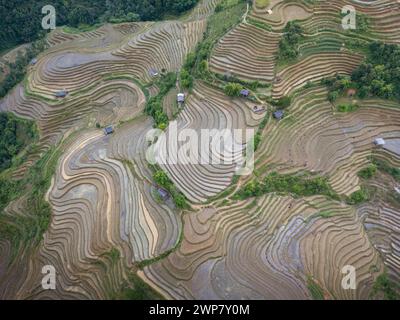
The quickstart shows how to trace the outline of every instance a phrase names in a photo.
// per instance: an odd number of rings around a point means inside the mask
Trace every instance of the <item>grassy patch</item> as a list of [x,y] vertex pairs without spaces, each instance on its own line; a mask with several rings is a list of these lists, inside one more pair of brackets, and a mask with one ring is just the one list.
[[311,295],[314,300],[324,300],[324,293],[322,288],[313,280],[311,276],[309,276],[307,280],[307,286],[309,291]]
[[29,146],[32,148],[34,140],[38,137],[36,125],[35,122],[15,117],[12,113],[8,113],[0,112],[0,119],[0,172],[11,167],[16,161],[19,154]]
[[207,82],[212,82],[214,78],[213,74],[208,69],[207,61],[209,60],[214,44],[225,34],[241,21],[241,17],[245,11],[246,5],[245,1],[241,0],[224,0],[218,5],[223,9],[221,10],[216,9],[215,13],[207,19],[207,28],[202,41],[197,46],[195,52],[195,63],[193,69],[193,74],[195,78],[201,79]]
[[359,109],[359,106],[356,104],[339,104],[337,107],[337,111],[342,113],[346,113],[353,112]]
[[346,202],[350,205],[358,205],[367,201],[370,199],[370,195],[367,189],[363,186],[362,185],[361,189],[351,194],[346,200]]

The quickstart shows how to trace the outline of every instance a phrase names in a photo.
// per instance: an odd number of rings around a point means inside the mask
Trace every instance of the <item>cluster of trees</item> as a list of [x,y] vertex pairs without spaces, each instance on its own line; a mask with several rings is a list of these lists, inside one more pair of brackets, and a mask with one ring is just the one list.
[[[58,26],[65,25],[76,27],[82,24],[90,25],[105,21],[116,22],[146,20],[157,20],[162,18],[166,13],[178,14],[192,8],[199,0],[89,0],[53,0],[51,3],[56,9],[57,19],[56,21]],[[44,16],[41,11],[42,7],[49,4],[46,0],[0,0],[0,37],[0,50],[19,44],[24,43],[31,42],[39,38],[41,31],[41,21]]]
[[180,83],[184,89],[191,89],[193,86],[193,79],[192,72],[196,62],[196,54],[194,53],[189,53],[186,58],[186,60],[184,64],[180,73]]
[[302,28],[297,21],[289,21],[284,29],[284,35],[280,41],[279,46],[278,61],[288,61],[296,59],[299,55],[299,51],[298,47],[300,43],[304,36]]
[[7,67],[8,71],[4,78],[0,83],[0,98],[5,96],[15,85],[22,81],[25,75],[27,67],[32,59],[42,51],[45,49],[46,45],[43,40],[38,40],[28,47],[24,53],[19,52],[14,63],[7,63]]
[[328,95],[328,99],[331,103],[335,101],[343,94],[346,89],[349,89],[354,86],[352,83],[350,78],[346,76],[342,75],[336,74],[336,76],[331,78],[325,78],[321,79],[321,84],[327,86],[329,92]]
[[400,298],[400,285],[390,279],[386,271],[385,272],[378,276],[374,284],[371,294],[371,298],[380,297],[383,293],[383,298],[386,300],[399,300]]
[[158,170],[154,173],[153,178],[157,184],[166,190],[170,193],[175,204],[177,208],[183,209],[187,209],[189,206],[187,203],[185,196],[178,190],[169,178],[165,172],[161,170]]
[[357,97],[361,98],[372,97],[377,97],[385,99],[400,99],[400,46],[393,44],[387,44],[379,42],[372,42],[368,48],[368,59],[363,63],[352,73],[351,77],[337,75],[336,77],[329,79],[324,79],[320,82],[328,87],[329,91],[328,99],[332,102],[342,95],[344,91],[351,88],[356,89]]
[[0,170],[1,171],[8,168],[12,165],[12,159],[33,140],[36,134],[35,124],[32,122],[18,119],[14,116],[12,114],[1,112],[0,115]]
[[334,192],[328,183],[327,179],[323,177],[317,177],[311,178],[302,176],[286,175],[281,175],[274,172],[265,177],[262,182],[256,181],[252,181],[239,191],[238,196],[242,199],[250,197],[259,196],[268,193],[276,192],[281,193],[289,193],[300,196],[325,195],[334,199],[338,199],[338,195]]
[[288,108],[291,105],[292,101],[292,97],[290,96],[283,96],[277,100],[274,100],[272,103],[276,106],[282,109]]
[[370,165],[365,168],[364,168],[358,172],[358,176],[361,178],[365,179],[369,179],[373,177],[376,173],[377,171],[377,165],[373,164],[370,164]]
[[346,202],[351,205],[356,205],[360,204],[369,200],[370,196],[368,190],[363,186],[361,189],[353,193],[348,197]]
[[369,96],[374,96],[391,99],[394,98],[400,99],[400,46],[393,44],[387,44],[379,42],[372,42],[369,46],[369,57],[366,62],[361,65],[352,74],[351,79],[356,85],[358,89],[358,94],[361,98]]
[[166,74],[167,75],[162,75],[161,79],[156,83],[159,89],[159,93],[155,96],[150,98],[146,104],[145,109],[146,114],[152,117],[155,122],[155,126],[162,130],[168,127],[169,120],[167,115],[163,109],[163,104],[162,106],[164,96],[174,87],[175,87],[177,78],[176,74],[171,72]]

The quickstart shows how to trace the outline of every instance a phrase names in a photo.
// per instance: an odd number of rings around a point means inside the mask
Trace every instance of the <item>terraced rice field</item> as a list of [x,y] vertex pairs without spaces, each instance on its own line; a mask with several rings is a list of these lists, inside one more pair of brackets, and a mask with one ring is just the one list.
[[[359,205],[352,205],[345,199],[366,185],[358,172],[370,164],[372,155],[398,169],[400,165],[400,102],[371,98],[352,101],[360,107],[353,112],[341,113],[327,98],[327,90],[319,80],[338,74],[349,75],[364,61],[365,53],[349,45],[350,34],[340,31],[340,9],[348,3],[370,18],[371,33],[355,37],[366,40],[378,39],[390,43],[400,43],[400,5],[395,1],[290,1],[272,0],[264,7],[250,5],[232,28],[225,29],[205,58],[211,79],[201,77],[195,71],[201,61],[196,61],[192,70],[193,86],[185,91],[185,102],[179,107],[175,98],[183,89],[179,74],[189,53],[194,52],[210,31],[209,19],[223,0],[202,0],[193,10],[178,20],[104,25],[93,31],[74,34],[58,28],[47,36],[49,48],[39,56],[37,64],[29,67],[27,78],[0,101],[0,111],[8,111],[37,123],[40,137],[34,150],[23,163],[11,172],[10,179],[22,179],[39,159],[50,152],[57,159],[44,198],[52,210],[49,225],[35,247],[19,245],[0,237],[0,299],[108,299],[118,297],[133,273],[166,299],[314,299],[311,283],[321,291],[324,299],[368,299],[379,275],[386,271],[392,281],[400,282],[400,206],[386,195],[397,193],[398,179],[381,170],[367,185],[377,191],[370,200]],[[147,134],[154,128],[154,120],[145,113],[146,103],[162,95],[161,74],[176,73],[178,81],[160,98],[161,108],[170,120],[164,132],[167,136],[176,125],[179,134],[189,129],[199,135],[202,130],[247,129],[259,130],[260,139],[255,155],[255,169],[249,176],[236,176],[237,164],[209,164],[161,163],[156,167],[150,166],[146,157],[150,143]],[[253,181],[260,181],[273,172],[291,175],[306,173],[325,178],[336,197],[270,192],[247,198],[238,197],[238,191]],[[281,65],[277,60],[284,27],[292,20],[299,20],[305,32],[297,59]],[[228,74],[245,85],[256,82],[264,86],[252,91],[249,98],[227,96],[223,89],[227,83],[220,77]],[[29,198],[24,194],[8,203],[1,215],[21,219],[31,217]],[[44,290],[41,285],[44,265],[53,265],[57,272],[57,290]],[[283,119],[278,121],[270,115],[275,111],[271,101],[286,96],[293,97]],[[356,269],[356,290],[342,287],[342,268],[349,265]],[[154,173],[166,172],[169,195],[163,200]],[[169,139],[159,139],[153,145],[161,160],[165,157]],[[180,210],[175,201],[177,191],[188,205]],[[252,139],[236,141],[241,155]],[[388,142],[384,148],[377,148],[373,142],[378,136]],[[102,128],[113,125],[114,133],[106,136]],[[62,99],[54,97],[60,89],[69,93]],[[219,153],[206,144],[211,153]]]

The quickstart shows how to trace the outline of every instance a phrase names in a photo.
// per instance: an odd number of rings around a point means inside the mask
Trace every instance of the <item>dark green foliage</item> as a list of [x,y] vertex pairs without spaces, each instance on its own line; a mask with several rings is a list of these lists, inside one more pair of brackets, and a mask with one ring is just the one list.
[[197,46],[195,52],[196,60],[193,75],[198,78],[212,82],[213,75],[205,68],[215,42],[231,29],[235,24],[239,23],[245,8],[245,1],[241,0],[224,0],[219,3],[221,10],[217,10],[208,20],[206,31],[203,36],[203,40]]
[[105,0],[54,0],[50,2],[43,0],[0,0],[0,50],[10,46],[33,41],[38,39],[42,30],[41,21],[44,16],[41,12],[41,8],[49,3],[55,7],[57,16],[56,22],[57,26],[67,25],[74,27],[81,25],[92,25],[103,21],[116,22],[144,20],[158,20],[168,13],[179,14],[193,7],[197,4],[198,0],[115,0],[111,1]]
[[284,109],[290,106],[292,101],[292,98],[289,96],[284,96],[282,97],[273,104],[283,109]]
[[10,201],[14,199],[19,193],[21,186],[21,181],[15,181],[13,180],[0,177],[0,213]]
[[298,47],[300,43],[303,38],[303,32],[302,28],[297,21],[289,21],[284,29],[284,35],[281,40],[279,44],[278,61],[282,62],[286,61],[290,61],[295,59],[298,57],[299,53]]
[[244,186],[238,193],[238,198],[243,199],[264,194],[276,192],[281,193],[290,193],[297,196],[301,196],[324,195],[334,199],[338,199],[338,196],[329,185],[327,179],[323,177],[312,177],[289,175],[281,175],[277,173],[272,173],[264,178],[262,182],[252,181]]
[[339,92],[335,90],[336,91],[332,91],[328,93],[328,100],[333,103],[333,102],[337,100],[340,94]]
[[260,131],[259,131],[255,134],[254,139],[254,150],[257,150],[262,139],[262,135]]
[[373,177],[376,174],[377,170],[377,166],[374,164],[372,164],[367,167],[359,171],[358,174],[359,177],[365,179],[369,179]]
[[187,203],[185,196],[177,189],[173,183],[169,178],[165,172],[161,170],[157,170],[153,175],[153,178],[157,184],[167,190],[171,195],[177,208],[182,209],[186,209],[190,207]]
[[9,113],[0,112],[0,172],[5,169],[9,168],[12,164],[13,159],[29,144],[33,141],[36,136],[36,128],[34,122],[16,118],[16,117]]
[[34,43],[26,50],[25,54],[18,54],[14,63],[9,63],[8,66],[9,71],[10,71],[0,83],[0,98],[5,96],[9,91],[11,89],[20,82],[22,81],[25,75],[27,66],[34,57],[44,50],[46,46],[44,40],[39,40]]
[[237,83],[228,83],[224,88],[224,90],[225,94],[232,97],[236,97],[240,95],[240,91],[243,89],[242,85],[241,85]]
[[375,282],[371,293],[371,297],[373,298],[377,296],[378,295],[383,295],[383,299],[386,300],[399,300],[400,298],[400,285],[390,280],[386,271],[377,277],[377,278]]
[[196,57],[194,53],[192,53],[188,54],[188,55],[180,73],[180,83],[184,89],[190,89],[193,87],[193,83],[192,70],[194,66]]
[[262,138],[262,132],[265,128],[268,122],[269,118],[268,112],[266,115],[260,123],[258,128],[257,132],[254,137],[254,150],[256,151],[258,148],[261,142]]
[[370,197],[369,194],[368,190],[364,187],[361,187],[361,189],[353,193],[348,197],[346,202],[351,205],[357,205],[362,203],[368,201]]
[[374,42],[369,45],[369,58],[354,71],[351,77],[351,79],[356,85],[359,91],[358,94],[361,98],[372,96],[389,99],[395,98],[400,100],[400,45],[386,44],[379,42]]
[[314,300],[324,300],[324,293],[321,287],[309,276],[307,280],[307,286],[311,295]]
[[361,33],[365,33],[369,31],[370,25],[370,20],[368,16],[364,14],[357,13],[356,20],[356,30],[354,31]]
[[393,177],[396,181],[400,182],[400,169],[395,167],[392,167],[391,165],[384,161],[373,157],[372,162],[377,168],[379,170],[388,174]]

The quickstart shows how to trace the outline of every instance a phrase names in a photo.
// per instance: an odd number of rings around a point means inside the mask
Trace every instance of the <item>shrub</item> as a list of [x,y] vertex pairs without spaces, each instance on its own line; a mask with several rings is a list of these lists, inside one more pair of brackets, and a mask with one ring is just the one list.
[[284,29],[284,35],[279,44],[278,61],[293,60],[299,56],[298,46],[303,38],[303,32],[302,28],[297,21],[289,21]]
[[362,187],[361,188],[361,189],[353,193],[348,197],[347,202],[348,204],[352,205],[356,205],[360,204],[369,200],[369,194],[366,188]]
[[276,103],[276,105],[282,108],[286,108],[290,106],[292,101],[292,98],[288,96],[284,96],[280,98]]
[[374,164],[372,164],[367,167],[359,171],[358,174],[359,177],[365,179],[369,179],[373,177],[376,174],[377,170],[377,166]]
[[254,196],[258,196],[263,194],[275,192],[282,193],[289,193],[300,196],[324,195],[334,199],[338,199],[338,195],[331,188],[328,183],[327,178],[323,177],[316,177],[312,178],[304,176],[282,175],[274,172],[266,176],[262,182],[253,181],[244,186],[238,193],[238,197],[243,199]]
[[229,83],[225,86],[224,90],[225,94],[229,96],[239,96],[240,94],[240,92],[243,88],[240,84],[236,83]]

